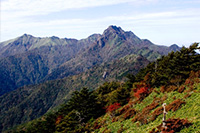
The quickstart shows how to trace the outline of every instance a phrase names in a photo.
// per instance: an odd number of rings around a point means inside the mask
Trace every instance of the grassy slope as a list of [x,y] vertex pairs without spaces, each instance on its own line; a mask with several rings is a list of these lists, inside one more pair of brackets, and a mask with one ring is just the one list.
[[[200,83],[194,86],[194,87],[196,91],[193,91],[189,92],[191,96],[187,98],[183,98],[188,92],[184,91],[183,93],[180,93],[176,91],[171,92],[167,93],[163,93],[157,94],[156,92],[152,92],[149,96],[144,99],[142,103],[138,104],[137,104],[132,108],[134,108],[140,112],[142,111],[142,109],[153,102],[154,97],[159,98],[163,97],[165,94],[168,98],[163,102],[169,104],[176,99],[180,99],[186,102],[186,104],[176,111],[169,111],[166,119],[171,118],[175,118],[188,119],[193,125],[188,128],[181,129],[181,133],[196,133],[200,131],[200,105],[199,101],[200,97]],[[149,132],[154,128],[161,124],[163,115],[159,115],[156,120],[147,124],[142,125],[138,122],[133,123],[132,121],[133,117],[129,119],[115,122],[111,122],[111,118],[110,120],[108,114],[101,119],[107,119],[107,124],[99,130],[94,131],[99,133],[106,132],[113,132],[113,133],[117,132],[121,129],[125,133],[145,133]],[[158,91],[161,88],[157,88]],[[162,106],[161,105],[157,107],[157,108]],[[122,127],[123,124],[123,129],[120,127]],[[187,90],[189,89],[187,86]],[[153,111],[155,110],[154,108]]]

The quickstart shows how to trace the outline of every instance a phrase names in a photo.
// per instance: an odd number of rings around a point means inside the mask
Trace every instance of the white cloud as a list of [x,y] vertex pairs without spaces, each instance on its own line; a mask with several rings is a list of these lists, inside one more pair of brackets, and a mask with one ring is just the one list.
[[95,7],[99,6],[114,5],[122,3],[135,3],[135,4],[152,2],[157,0],[140,0],[140,2],[139,2],[136,0],[3,0],[5,1],[1,1],[1,22],[4,29],[9,27],[13,25],[8,25],[12,23],[14,24],[17,23],[26,23],[28,18],[30,18],[32,16],[38,16],[50,14],[55,12],[59,12],[69,10],[81,8]]
[[56,20],[40,22],[36,22],[34,23],[29,20],[27,20],[34,16],[38,16],[50,14],[55,12],[59,12],[68,10],[72,10],[81,8],[85,8],[101,6],[114,5],[124,3],[131,3],[138,4],[151,2],[157,0],[141,0],[139,3],[138,0],[3,0],[5,1],[1,1],[1,30],[2,34],[8,34],[9,31],[12,32],[12,30],[22,29],[26,26],[30,27],[29,28],[43,25],[44,26],[50,25],[55,26],[60,23],[65,24],[75,24],[78,22],[84,23],[90,21],[88,22],[98,21],[96,20],[79,20],[79,18],[73,20],[69,19],[65,20]]
[[81,8],[94,7],[100,6],[113,5],[117,4],[130,2],[131,3],[146,3],[151,2],[156,0],[140,0],[140,2],[139,2],[136,0],[7,0],[2,2],[1,1],[2,5],[1,11],[6,15],[3,17],[10,16],[15,17],[19,17],[35,15],[39,15],[66,10],[73,9]]
[[[51,13],[65,11],[70,12],[74,10],[78,9],[101,6],[117,5],[118,4],[127,3],[132,6],[136,8],[135,5],[143,6],[149,3],[152,5],[158,3],[163,0],[102,0],[5,0],[1,2],[1,29],[0,42],[20,35],[24,33],[24,32],[38,36],[50,36],[55,35],[60,37],[64,37],[83,38],[93,33],[102,33],[104,29],[108,26],[112,24],[121,26],[126,30],[132,30],[133,27],[136,27],[133,29],[138,29],[137,33],[141,34],[148,38],[147,34],[143,32],[148,30],[149,34],[155,34],[151,31],[160,31],[164,27],[167,35],[167,29],[171,28],[176,29],[176,27],[182,29],[186,27],[190,27],[194,26],[198,30],[200,18],[200,8],[185,8],[187,9],[179,8],[174,8],[173,10],[165,8],[165,10],[153,10],[150,12],[136,10],[138,11],[119,13],[118,15],[114,14],[110,16],[104,16],[93,18],[85,18],[81,16],[74,16],[73,19],[69,18],[53,18],[46,20],[45,18],[41,21],[31,21],[32,17],[44,16],[48,16],[48,13],[51,17]],[[192,27],[190,31],[192,32]]]

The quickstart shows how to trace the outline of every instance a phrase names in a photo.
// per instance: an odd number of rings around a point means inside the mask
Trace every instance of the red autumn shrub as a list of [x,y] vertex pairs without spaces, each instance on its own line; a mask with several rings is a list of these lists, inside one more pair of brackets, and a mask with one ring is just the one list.
[[120,103],[115,103],[110,105],[106,108],[106,112],[112,112],[121,107]]
[[61,121],[63,118],[63,116],[58,116],[56,119],[56,120],[55,124],[58,125]]
[[143,87],[139,89],[134,93],[135,94],[133,95],[139,99],[142,97],[147,95],[148,93],[148,87]]

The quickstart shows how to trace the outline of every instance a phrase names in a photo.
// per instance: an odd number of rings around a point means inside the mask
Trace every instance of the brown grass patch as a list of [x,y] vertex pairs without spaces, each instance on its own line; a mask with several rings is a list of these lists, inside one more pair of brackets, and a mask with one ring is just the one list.
[[[173,102],[166,106],[166,110],[167,112],[171,110],[174,111],[179,110],[177,109],[181,108],[182,104],[183,104],[187,103],[179,99],[178,99],[174,101]],[[163,107],[160,107],[156,109],[152,114],[152,116],[150,120],[153,121],[161,114],[163,113]]]
[[[171,119],[171,118],[165,121],[166,122],[166,126],[167,128],[162,127],[162,124],[161,124],[155,128],[151,131],[149,132],[152,133],[161,133],[159,132],[166,133],[171,133],[180,132],[181,129],[186,128],[192,125],[192,123],[191,123],[186,119],[178,119],[180,118],[176,119]],[[157,131],[156,129],[157,127]]]

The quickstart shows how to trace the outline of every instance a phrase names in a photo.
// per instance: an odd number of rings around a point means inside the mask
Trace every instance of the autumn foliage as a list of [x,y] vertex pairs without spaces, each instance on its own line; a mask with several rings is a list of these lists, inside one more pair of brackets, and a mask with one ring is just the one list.
[[115,103],[110,105],[106,108],[106,112],[112,112],[121,107],[120,103]]
[[143,97],[147,96],[148,92],[148,87],[141,87],[140,89],[134,90],[137,92],[134,93],[134,97],[138,98],[139,99]]
[[62,117],[61,115],[57,117],[56,120],[55,124],[58,125],[60,123],[63,118],[63,115]]

